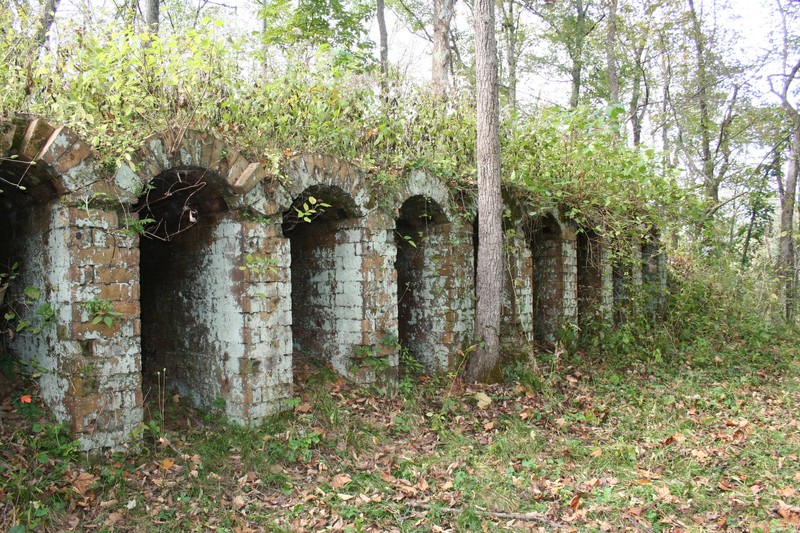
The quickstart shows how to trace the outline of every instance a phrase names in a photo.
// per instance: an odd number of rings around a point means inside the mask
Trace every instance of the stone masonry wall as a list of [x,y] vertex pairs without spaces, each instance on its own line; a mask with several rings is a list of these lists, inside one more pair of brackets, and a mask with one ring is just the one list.
[[293,331],[295,355],[299,357],[303,353],[328,360],[337,372],[364,382],[374,381],[382,371],[397,368],[396,344],[397,340],[396,273],[394,269],[395,246],[390,229],[382,228],[389,220],[369,216],[328,222],[318,226],[313,222],[307,226],[298,226],[291,232],[296,234],[291,236],[292,266]]
[[613,272],[613,297],[615,317],[615,323],[624,321],[629,307],[640,300],[642,289],[643,280],[642,273],[642,246],[637,240],[623,243],[628,252],[612,264]]
[[642,280],[643,288],[646,298],[645,304],[649,313],[656,313],[664,306],[665,300],[667,276],[666,265],[666,256],[661,249],[656,236],[650,236],[642,243]]
[[[0,174],[17,182],[18,162],[35,161],[36,165],[20,177],[26,191],[9,190],[2,195],[4,225],[2,239],[4,248],[20,262],[21,276],[15,283],[19,289],[31,284],[41,290],[42,298],[22,316],[26,319],[36,320],[34,313],[39,303],[49,303],[54,313],[54,325],[37,334],[21,334],[13,340],[11,350],[41,370],[40,386],[41,394],[59,421],[67,424],[85,449],[114,446],[127,441],[131,432],[142,420],[140,377],[138,353],[138,288],[136,239],[120,230],[119,204],[102,206],[103,199],[111,197],[90,148],[66,128],[52,126],[40,118],[19,114],[0,128],[0,156],[14,156],[13,165],[0,160]],[[116,314],[112,325],[94,324],[89,302],[105,299]]]
[[564,312],[563,298],[565,293],[564,280],[564,261],[561,229],[558,223],[552,216],[548,216],[542,222],[538,229],[534,231],[531,240],[531,248],[533,269],[534,319],[534,338],[538,342],[552,345],[556,340],[556,333],[561,325]]
[[452,355],[471,339],[473,326],[473,306],[472,293],[474,284],[472,262],[473,249],[471,228],[465,224],[442,223],[409,230],[416,246],[413,246],[398,234],[395,239],[398,250],[396,266],[398,278],[398,325],[401,344],[431,372],[445,371],[453,367]]
[[242,423],[252,422],[277,409],[276,400],[287,397],[291,379],[291,363],[288,350],[288,300],[276,284],[266,282],[264,278],[287,277],[286,269],[275,274],[240,269],[247,264],[245,255],[263,257],[263,242],[269,230],[255,223],[240,222],[237,212],[225,212],[202,219],[197,226],[177,236],[169,242],[142,238],[142,352],[145,380],[153,383],[157,372],[162,372],[167,386],[196,405],[208,409],[223,406],[229,419]]
[[[40,333],[23,332],[11,339],[10,348],[18,357],[42,370],[41,393],[59,421],[67,423],[85,450],[118,446],[129,441],[143,418],[143,401],[156,372],[162,372],[167,385],[198,406],[224,409],[234,422],[252,423],[285,406],[292,393],[293,360],[305,351],[326,360],[341,374],[362,383],[396,375],[399,345],[403,344],[431,370],[452,369],[451,355],[470,341],[473,327],[474,251],[472,227],[454,214],[466,208],[455,204],[445,183],[421,172],[409,173],[399,191],[381,197],[354,166],[331,156],[305,155],[291,159],[281,170],[277,180],[260,161],[251,161],[209,133],[175,130],[148,136],[130,161],[110,173],[99,166],[93,150],[68,130],[24,114],[0,125],[0,178],[24,181],[25,188],[0,194],[0,264],[20,263],[19,275],[6,298],[16,299],[27,284],[40,288],[40,298],[21,317],[35,320],[35,308],[46,302],[54,311],[54,324]],[[526,235],[517,225],[507,235],[502,339],[506,350],[527,350],[532,339],[552,345],[561,326],[577,321],[582,299],[609,301],[610,265],[589,272],[590,246],[577,247],[576,228],[553,214],[543,217],[536,231]],[[129,226],[150,193],[169,201],[173,179],[185,186],[190,176],[201,193],[184,192],[179,202],[144,212],[180,223],[199,216],[199,223],[163,242],[139,237]],[[399,234],[410,215],[402,209],[410,198],[424,198],[424,207],[437,205],[436,219],[425,225],[414,250]],[[317,220],[286,226],[286,213],[310,194],[333,194],[339,204]],[[662,287],[665,274],[663,255],[644,249],[645,278]],[[616,274],[640,289],[643,270],[635,268]]]
[[355,335],[360,331],[360,288],[358,272],[360,265],[355,254],[355,242],[346,250],[348,242],[357,238],[357,232],[348,229],[346,221],[330,220],[326,221],[315,221],[307,225],[300,224],[288,234],[291,243],[292,327],[295,357],[307,356],[330,360],[335,367],[345,371],[348,357],[347,349],[338,349],[337,336],[343,334]]
[[573,221],[562,222],[561,239],[561,243],[563,287],[563,291],[560,303],[562,307],[562,311],[560,327],[577,324],[578,320],[578,282],[577,271],[578,267],[577,238],[577,227]]
[[597,234],[590,230],[584,230],[577,235],[577,254],[578,304],[578,320],[580,328],[584,329],[589,323],[603,317],[604,263],[604,257],[605,251],[601,240]]
[[[40,383],[41,393],[59,421],[67,423],[84,447],[112,446],[125,441],[128,435],[142,420],[142,403],[139,360],[138,279],[130,268],[139,261],[135,238],[120,232],[117,212],[94,208],[66,207],[57,201],[48,205],[29,208],[16,225],[11,240],[14,256],[21,266],[21,276],[15,283],[18,292],[30,285],[41,290],[42,299],[23,314],[24,319],[37,323],[36,309],[39,303],[48,303],[54,312],[53,325],[37,333],[26,331],[12,339],[11,349],[42,372]],[[97,315],[91,312],[91,301],[106,300],[114,313],[112,326],[92,323]]]
[[[288,188],[289,200],[283,207],[291,215],[292,201],[302,201],[308,190],[320,196],[321,201],[332,205],[332,210],[339,210],[339,215],[326,222],[332,227],[313,230],[314,220],[305,229],[302,222],[284,234],[292,240],[293,332],[296,350],[308,351],[329,361],[337,372],[361,382],[371,382],[383,375],[395,375],[398,363],[397,344],[398,337],[396,296],[397,276],[394,267],[396,248],[393,235],[394,222],[385,210],[378,208],[367,187],[361,183],[362,177],[350,164],[332,157],[318,156],[300,156],[291,161],[284,170],[292,182]],[[295,299],[295,294],[309,299],[310,305]],[[298,231],[310,233],[294,237],[290,234]],[[300,260],[298,253],[309,261]]]
[[[62,263],[58,270],[67,269],[67,274],[58,287],[56,299],[58,307],[57,330],[66,334],[73,346],[82,348],[59,356],[60,372],[69,384],[65,400],[73,431],[78,434],[85,433],[81,444],[86,448],[114,446],[125,441],[142,420],[139,281],[138,272],[139,253],[137,237],[122,230],[123,223],[117,210],[99,207],[92,209],[74,207],[62,212],[56,226],[67,241],[52,247],[66,252],[61,257]],[[92,313],[91,302],[105,301],[116,314],[110,327],[103,323],[93,324],[98,315]]]
[[530,247],[523,230],[519,226],[505,230],[505,258],[504,294],[501,318],[501,345],[505,354],[512,354],[516,355],[526,353],[534,339],[533,260]]

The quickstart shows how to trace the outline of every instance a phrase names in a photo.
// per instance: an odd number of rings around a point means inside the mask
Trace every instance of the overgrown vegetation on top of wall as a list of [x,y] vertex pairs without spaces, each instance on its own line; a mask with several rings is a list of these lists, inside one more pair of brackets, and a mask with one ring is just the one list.
[[[372,185],[390,189],[407,170],[419,167],[449,181],[455,189],[473,190],[475,179],[475,121],[472,94],[453,94],[446,103],[433,98],[426,89],[396,80],[387,99],[380,97],[378,79],[335,54],[320,51],[314,69],[267,72],[257,49],[248,42],[218,35],[209,19],[198,27],[156,38],[114,22],[96,30],[85,29],[63,32],[56,51],[34,59],[24,20],[0,20],[13,30],[0,39],[0,54],[8,67],[0,71],[0,81],[9,89],[0,96],[0,109],[33,112],[70,126],[92,144],[111,167],[127,160],[147,134],[173,128],[179,133],[189,128],[211,131],[278,170],[281,159],[299,152],[327,153],[348,159],[373,176]],[[632,150],[615,141],[606,120],[611,113],[595,113],[586,109],[570,111],[551,109],[507,119],[503,125],[503,165],[506,182],[528,196],[535,205],[564,206],[569,217],[616,234],[634,222],[635,231],[642,232],[684,197],[676,184],[659,166],[654,154]]]

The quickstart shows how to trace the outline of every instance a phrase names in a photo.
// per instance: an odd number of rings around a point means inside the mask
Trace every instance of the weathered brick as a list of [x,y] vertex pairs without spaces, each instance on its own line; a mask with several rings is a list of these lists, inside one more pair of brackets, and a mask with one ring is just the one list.
[[4,157],[12,154],[10,154],[17,126],[12,122],[6,122],[4,123],[0,123],[0,156]]
[[139,279],[135,270],[127,267],[122,267],[112,266],[119,263],[115,262],[112,263],[100,264],[95,267],[94,274],[95,282],[101,284],[126,284],[133,283]]
[[234,193],[239,194],[245,193],[251,189],[266,176],[266,172],[263,166],[259,163],[250,163],[236,175],[232,174],[239,168],[235,166],[230,171],[229,181]]
[[23,136],[22,141],[19,147],[19,157],[23,160],[34,161],[45,143],[56,129],[42,118],[36,117],[28,126]]

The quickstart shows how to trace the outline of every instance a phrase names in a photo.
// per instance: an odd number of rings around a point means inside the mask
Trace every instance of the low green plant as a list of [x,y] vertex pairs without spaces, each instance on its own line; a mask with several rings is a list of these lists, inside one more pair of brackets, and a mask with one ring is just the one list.
[[356,345],[352,347],[353,358],[352,356],[351,367],[356,370],[365,366],[377,374],[381,373],[388,369],[390,362],[388,358],[379,354],[375,345]]
[[99,299],[95,296],[93,299],[81,304],[88,312],[90,316],[91,324],[97,325],[102,323],[108,327],[112,327],[116,318],[120,317],[123,314],[115,310],[112,302],[106,299]]
[[239,267],[239,271],[246,271],[256,275],[260,275],[268,272],[276,275],[278,271],[275,266],[279,263],[278,259],[259,256],[251,254],[247,254],[245,257],[245,264]]
[[312,222],[313,218],[320,215],[324,209],[332,207],[330,204],[320,201],[313,196],[308,196],[304,202],[300,205],[294,205],[293,208],[298,219],[308,223]]
[[398,353],[400,370],[404,378],[405,377],[421,376],[425,371],[425,367],[421,360],[414,355],[407,347],[401,346]]
[[148,227],[149,226],[156,222],[156,220],[152,218],[134,219],[136,218],[126,218],[125,221],[126,232],[130,234],[145,235]]

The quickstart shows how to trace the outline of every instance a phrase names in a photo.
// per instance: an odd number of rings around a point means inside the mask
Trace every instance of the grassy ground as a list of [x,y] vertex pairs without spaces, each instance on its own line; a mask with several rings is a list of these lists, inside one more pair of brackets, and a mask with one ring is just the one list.
[[[793,530],[800,527],[800,433],[797,410],[800,400],[800,365],[795,347],[785,344],[750,354],[732,348],[699,363],[636,363],[626,367],[579,360],[517,364],[508,369],[506,385],[466,386],[453,376],[426,380],[406,378],[398,384],[362,389],[341,382],[324,369],[307,370],[292,413],[248,429],[222,426],[218,418],[192,411],[173,397],[165,398],[165,421],[156,417],[142,433],[142,447],[135,452],[113,454],[91,464],[39,408],[35,388],[16,388],[0,407],[0,530],[197,531],[516,531],[565,529],[610,531]],[[156,397],[150,411],[159,411]],[[33,402],[21,403],[27,393]]]

